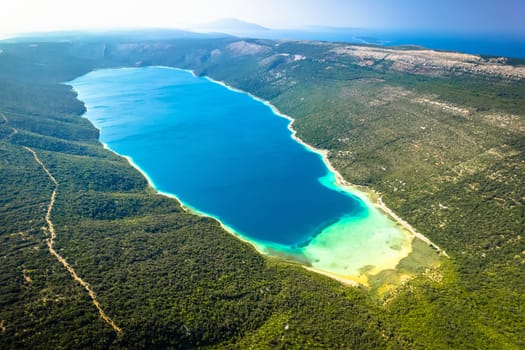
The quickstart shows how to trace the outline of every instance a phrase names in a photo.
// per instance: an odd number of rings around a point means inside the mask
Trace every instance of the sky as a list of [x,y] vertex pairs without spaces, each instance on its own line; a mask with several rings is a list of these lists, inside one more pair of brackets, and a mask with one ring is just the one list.
[[139,27],[187,28],[194,24],[200,24],[223,18],[237,18],[275,29],[296,28],[317,25],[362,28],[427,30],[455,32],[459,31],[466,32],[513,33],[525,35],[525,0],[139,0],[0,0],[0,36],[12,33],[62,30],[124,28]]

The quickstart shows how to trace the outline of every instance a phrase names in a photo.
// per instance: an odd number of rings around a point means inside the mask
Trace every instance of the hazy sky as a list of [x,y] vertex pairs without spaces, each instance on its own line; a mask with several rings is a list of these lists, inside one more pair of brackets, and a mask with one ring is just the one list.
[[519,34],[525,34],[525,0],[266,0],[68,0],[0,0],[0,34],[31,31],[123,27],[184,27],[221,18],[237,18],[274,28],[286,28],[310,25],[324,25],[369,28],[400,28],[457,31],[513,32]]

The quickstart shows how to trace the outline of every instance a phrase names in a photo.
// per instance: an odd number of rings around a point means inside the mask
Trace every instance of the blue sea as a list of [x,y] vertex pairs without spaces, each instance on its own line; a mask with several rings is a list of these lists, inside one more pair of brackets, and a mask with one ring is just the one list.
[[358,44],[369,44],[385,46],[397,46],[408,45],[419,46],[436,50],[453,51],[480,55],[509,57],[514,58],[525,58],[525,33],[474,33],[461,32],[457,33],[449,32],[394,30],[343,28],[325,28],[321,27],[308,30],[278,30],[258,33],[253,35],[257,37],[261,36],[271,39],[314,40],[351,43]]

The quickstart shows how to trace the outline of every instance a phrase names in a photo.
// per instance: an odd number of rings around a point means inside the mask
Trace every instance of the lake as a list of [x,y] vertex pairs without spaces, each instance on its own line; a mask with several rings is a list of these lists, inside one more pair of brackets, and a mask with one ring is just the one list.
[[305,261],[317,269],[344,276],[359,276],[365,270],[370,273],[393,267],[410,252],[412,237],[370,203],[364,194],[338,186],[320,154],[294,139],[289,128],[290,120],[275,113],[270,106],[245,93],[235,91],[205,78],[196,77],[189,72],[165,67],[146,67],[97,70],[70,82],[87,106],[86,117],[101,131],[100,140],[118,154],[129,157],[135,165],[145,173],[158,191],[176,196],[187,207],[199,213],[214,217],[232,232],[255,245],[261,252],[283,254]]

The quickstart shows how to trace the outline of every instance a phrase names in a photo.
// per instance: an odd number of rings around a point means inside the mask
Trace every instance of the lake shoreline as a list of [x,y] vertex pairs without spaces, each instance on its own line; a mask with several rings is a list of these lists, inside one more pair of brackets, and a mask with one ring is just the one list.
[[[351,194],[359,197],[359,194],[365,195],[367,199],[385,214],[391,218],[412,234],[416,238],[421,240],[437,250],[441,254],[448,257],[445,251],[440,248],[427,237],[416,230],[407,222],[401,218],[385,205],[379,192],[365,186],[353,184],[344,179],[340,172],[333,166],[329,159],[329,150],[321,149],[315,147],[309,144],[297,136],[297,131],[292,127],[296,119],[279,111],[277,107],[270,102],[252,94],[252,93],[239,89],[229,85],[225,82],[216,80],[208,76],[203,77],[228,89],[237,92],[246,94],[255,100],[264,104],[270,108],[274,114],[290,121],[288,128],[291,133],[291,138],[309,150],[320,155],[329,171],[335,176],[335,184],[342,188],[347,190]],[[195,77],[199,77],[194,71],[181,69],[172,67],[168,67],[158,66],[160,67],[181,70],[191,72]]]
[[[416,237],[427,243],[431,241],[422,239],[417,233],[410,225],[396,215],[383,204],[378,194],[370,188],[349,184],[331,164],[328,157],[330,151],[319,149],[310,145],[297,136],[297,132],[293,127],[295,119],[281,112],[268,101],[262,99],[250,93],[231,86],[224,82],[215,80],[209,76],[198,77],[194,71],[174,67],[158,66],[151,66],[150,68],[170,69],[187,72],[198,78],[203,78],[211,82],[222,86],[229,90],[247,95],[254,100],[269,107],[274,115],[288,120],[287,128],[290,132],[290,137],[308,151],[318,155],[331,175],[330,182],[336,189],[361,199],[365,199],[382,213],[400,226],[404,228],[403,232],[412,238],[411,242]],[[300,263],[306,269],[328,276],[346,284],[355,285],[366,285],[367,277],[361,274],[357,275],[351,274],[345,275],[332,271],[328,271],[312,266],[310,262],[305,263],[305,259],[300,259],[306,257],[300,249],[271,242],[259,242],[255,239],[246,237],[226,224],[219,218],[213,215],[200,211],[185,203],[175,194],[159,190],[148,173],[135,163],[132,157],[123,155],[113,150],[106,144],[101,142],[105,148],[117,155],[125,158],[131,166],[135,168],[147,181],[149,186],[157,193],[176,200],[184,211],[191,214],[214,219],[226,231],[242,241],[251,245],[259,254],[269,257],[275,257]],[[272,254],[273,249],[285,254]],[[134,67],[120,67],[125,69]],[[405,257],[410,255],[410,250]],[[388,268],[394,268],[394,264]],[[307,257],[306,261],[311,261]]]

